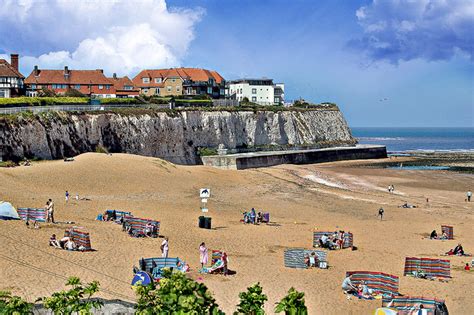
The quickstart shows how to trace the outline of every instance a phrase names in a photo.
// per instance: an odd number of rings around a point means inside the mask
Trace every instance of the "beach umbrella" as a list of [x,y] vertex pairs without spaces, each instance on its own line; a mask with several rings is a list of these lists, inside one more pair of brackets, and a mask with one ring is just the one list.
[[0,219],[4,220],[19,219],[20,219],[16,210],[11,204],[11,203],[0,201]]
[[132,285],[141,285],[146,286],[152,283],[152,281],[150,275],[146,272],[142,271],[138,271],[140,272],[137,272],[132,280]]

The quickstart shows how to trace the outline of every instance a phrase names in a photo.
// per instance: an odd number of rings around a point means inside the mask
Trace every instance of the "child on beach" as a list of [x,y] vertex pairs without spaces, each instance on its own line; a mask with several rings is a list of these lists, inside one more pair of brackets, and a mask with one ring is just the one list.
[[65,200],[67,204],[69,200],[69,193],[67,190],[65,193]]
[[378,212],[378,216],[380,216],[380,220],[383,220],[384,209],[381,207]]
[[200,262],[202,267],[207,264],[208,260],[208,249],[206,247],[204,242],[202,242],[199,247],[200,257]]

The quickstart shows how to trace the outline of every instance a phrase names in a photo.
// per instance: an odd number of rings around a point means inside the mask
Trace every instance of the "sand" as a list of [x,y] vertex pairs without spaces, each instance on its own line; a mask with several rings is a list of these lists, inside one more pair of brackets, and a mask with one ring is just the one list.
[[[368,314],[381,305],[380,301],[346,300],[339,287],[347,270],[380,271],[400,276],[400,292],[410,295],[420,295],[445,299],[451,314],[464,314],[474,311],[474,272],[465,272],[461,267],[471,258],[451,257],[453,279],[447,283],[403,277],[404,257],[411,256],[438,257],[461,241],[467,252],[474,252],[474,203],[465,202],[465,191],[474,189],[474,176],[446,171],[422,171],[367,168],[356,167],[369,161],[328,163],[302,166],[288,165],[241,171],[228,171],[199,166],[177,166],[159,159],[122,154],[109,155],[90,153],[76,157],[75,162],[52,161],[36,162],[31,166],[0,170],[0,199],[11,202],[17,207],[42,207],[49,197],[56,201],[56,221],[72,221],[90,231],[94,252],[82,253],[57,250],[47,246],[52,232],[62,236],[68,224],[41,224],[40,230],[28,229],[22,221],[0,221],[0,290],[10,290],[32,301],[64,287],[65,278],[74,274],[85,281],[99,280],[102,289],[101,296],[133,301],[135,297],[130,285],[133,267],[141,257],[159,257],[161,239],[134,239],[122,232],[120,226],[112,223],[95,221],[97,214],[109,209],[131,210],[134,215],[161,220],[161,234],[169,237],[170,256],[177,256],[189,263],[192,269],[189,275],[208,286],[225,312],[231,314],[238,302],[238,293],[254,282],[260,282],[269,298],[265,309],[272,314],[274,304],[292,286],[306,293],[306,303],[311,314]],[[295,270],[283,267],[283,252],[286,247],[312,247],[312,232],[316,229],[341,229],[352,231],[357,251],[343,250],[328,253],[330,269]],[[231,276],[197,274],[199,263],[198,245],[203,241],[212,249],[224,249],[230,257],[229,267],[237,273]],[[197,223],[200,212],[199,188],[209,187],[212,195],[208,202],[213,230],[198,229]],[[273,224],[258,226],[244,225],[239,222],[242,212],[253,207],[270,212]],[[423,238],[434,229],[440,230],[440,224],[453,224],[456,241],[435,241]],[[90,199],[65,203],[64,190]],[[377,210],[382,205],[385,210],[384,222],[377,219]],[[397,208],[406,201],[420,207],[415,209]],[[385,188],[390,184],[395,185],[395,194],[389,194]]]

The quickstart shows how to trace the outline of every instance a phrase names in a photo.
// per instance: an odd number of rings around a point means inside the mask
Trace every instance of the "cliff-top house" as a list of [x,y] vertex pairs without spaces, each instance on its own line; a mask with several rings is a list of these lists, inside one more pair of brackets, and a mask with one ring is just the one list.
[[5,59],[0,59],[0,98],[8,98],[22,95],[24,88],[24,77],[19,71],[19,58],[18,54],[11,54],[11,59],[9,64]]
[[139,95],[139,90],[134,84],[127,76],[122,77],[118,77],[115,72],[112,76],[114,77],[108,78],[112,83],[115,89],[117,99],[118,98],[130,98],[135,97]]
[[143,70],[133,78],[133,82],[140,90],[141,94],[149,96],[168,96],[187,95],[191,96],[198,95],[207,95],[213,98],[224,98],[225,94],[225,80],[219,73],[215,71],[197,68],[172,68],[168,69],[151,69]]
[[262,105],[275,105],[284,103],[284,83],[273,83],[273,79],[263,78],[261,79],[241,79],[227,82],[226,89],[226,94],[227,98],[234,99],[241,101],[245,98],[254,103]]
[[28,96],[36,96],[41,89],[45,88],[53,91],[58,94],[64,94],[69,89],[74,89],[87,96],[103,98],[111,98],[116,97],[116,91],[113,83],[106,77],[101,69],[93,70],[70,70],[66,65],[63,70],[59,70],[39,69],[36,65],[31,73],[25,80]]

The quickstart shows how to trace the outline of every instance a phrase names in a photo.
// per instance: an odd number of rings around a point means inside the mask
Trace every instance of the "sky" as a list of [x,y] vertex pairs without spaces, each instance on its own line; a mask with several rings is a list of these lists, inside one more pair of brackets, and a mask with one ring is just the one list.
[[142,69],[183,66],[217,70],[227,80],[245,77],[266,77],[285,83],[285,96],[288,101],[302,98],[314,102],[333,102],[338,104],[352,127],[474,127],[474,0],[273,0],[103,0],[0,0],[0,57],[9,60],[8,53],[19,53],[21,73],[28,75],[34,67],[60,69],[67,65],[72,69],[104,69],[109,76],[114,72],[132,77]]

